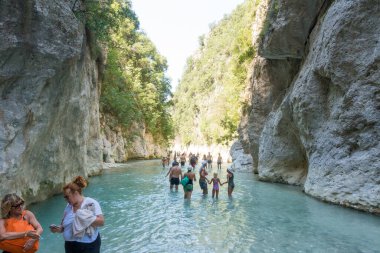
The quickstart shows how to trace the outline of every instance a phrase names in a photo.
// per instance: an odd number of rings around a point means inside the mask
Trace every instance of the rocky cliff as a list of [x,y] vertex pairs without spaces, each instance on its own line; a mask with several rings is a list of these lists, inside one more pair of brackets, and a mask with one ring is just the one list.
[[161,157],[167,153],[166,149],[160,145],[156,144],[151,134],[146,129],[143,123],[134,123],[130,129],[126,129],[120,125],[113,127],[108,123],[115,121],[112,116],[103,114],[101,118],[101,135],[103,146],[103,162],[110,163],[118,163],[125,162],[129,159],[148,159]]
[[326,201],[380,214],[380,135],[380,3],[372,0],[347,1],[343,0],[328,1],[318,0],[271,0],[262,2],[254,28],[254,41],[260,55],[254,60],[249,86],[246,91],[247,106],[244,110],[239,130],[240,140],[245,152],[252,155],[254,168],[261,180],[291,184],[303,186],[305,193]]
[[23,196],[28,203],[42,200],[53,194],[60,192],[63,185],[78,175],[90,176],[100,174],[103,168],[103,162],[123,162],[131,158],[150,158],[163,154],[161,147],[155,144],[152,136],[145,131],[145,127],[136,124],[130,129],[111,127],[105,114],[100,125],[99,101],[102,73],[105,66],[104,56],[95,42],[94,36],[83,24],[84,19],[77,15],[83,8],[80,1],[70,0],[63,1],[21,0],[12,1],[0,0],[0,7],[0,161],[0,196],[13,191]]
[[5,1],[1,2],[0,17],[0,166],[0,193],[17,192],[31,202],[41,200],[61,190],[62,185],[78,174],[87,176],[99,173],[102,167],[101,139],[99,133],[99,68],[102,60],[91,54],[89,35],[73,13],[71,1],[14,0],[16,1]]

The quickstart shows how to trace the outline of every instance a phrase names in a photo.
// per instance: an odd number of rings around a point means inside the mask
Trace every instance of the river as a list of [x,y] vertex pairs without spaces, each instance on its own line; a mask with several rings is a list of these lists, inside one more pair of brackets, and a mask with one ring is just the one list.
[[[192,201],[184,201],[182,186],[177,193],[169,190],[169,183],[165,175],[167,171],[160,166],[160,160],[130,162],[121,167],[105,171],[103,175],[91,178],[89,186],[84,191],[84,195],[95,198],[100,202],[106,221],[105,226],[101,228],[102,244],[102,253],[129,252],[278,252],[284,253],[305,252],[340,252],[345,253],[380,252],[380,217],[358,211],[324,203],[307,196],[298,187],[260,182],[251,173],[235,173],[236,188],[231,199],[227,197],[227,185],[221,187],[219,199],[211,199],[211,191],[207,197],[202,196],[198,183],[195,183]],[[52,223],[59,224],[66,204],[61,194],[46,201],[27,207],[34,212],[44,229],[40,245],[39,253],[64,253],[64,242],[60,234],[51,234],[47,226]],[[219,177],[224,183],[226,176],[224,167]]]

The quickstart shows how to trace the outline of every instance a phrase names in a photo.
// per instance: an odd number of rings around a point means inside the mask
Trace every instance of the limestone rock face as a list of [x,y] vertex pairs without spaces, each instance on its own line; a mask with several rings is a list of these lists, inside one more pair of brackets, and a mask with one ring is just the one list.
[[[380,11],[378,3],[370,0],[347,1],[343,0],[329,1],[300,1],[277,1],[280,8],[272,26],[277,28],[264,35],[261,54],[264,59],[255,59],[251,83],[248,89],[248,105],[242,120],[239,131],[243,146],[251,154],[261,180],[299,185],[303,186],[306,193],[326,201],[380,214],[380,41]],[[311,17],[316,18],[315,22],[303,22],[299,17],[299,9],[294,7],[296,3],[305,4],[314,3]],[[275,63],[283,66],[278,68],[289,69],[288,74],[283,82],[272,81],[285,73],[275,70]],[[295,63],[289,68],[285,66],[290,63],[284,60],[268,61],[272,59],[283,59],[284,55],[296,59],[302,58],[302,62]],[[264,67],[271,70],[266,72],[267,77],[260,79],[257,72]],[[292,39],[303,38],[303,48]],[[280,13],[287,13],[282,20],[283,28],[279,25]],[[276,97],[277,101],[265,99],[269,96]],[[297,29],[301,25],[306,25],[305,29]],[[286,29],[286,24],[293,24]]]
[[108,163],[123,162],[127,161],[128,157],[126,153],[125,146],[126,146],[124,138],[122,132],[121,128],[111,129],[109,125],[105,124],[102,124],[103,133],[102,137],[103,143],[103,162]]
[[322,0],[272,0],[269,4],[269,9],[263,27],[259,50],[260,55],[266,58],[271,59],[302,58],[304,54],[304,47],[311,28],[315,23],[324,1]]
[[165,148],[159,145],[155,144],[155,142],[152,135],[148,132],[143,124],[139,124],[135,123],[129,131],[130,133],[134,133],[132,138],[129,142],[126,148],[127,154],[130,159],[134,159],[155,158],[162,157],[162,155],[166,154]]
[[16,1],[2,1],[0,11],[0,156],[0,191],[1,195],[11,192],[18,192],[29,202],[41,200],[61,190],[62,185],[77,175],[91,175],[99,173],[101,169],[101,142],[99,134],[99,119],[98,100],[99,94],[98,63],[91,57],[89,45],[84,29],[73,13],[70,1],[14,0]]
[[260,57],[256,57],[253,63],[253,70],[249,85],[246,91],[247,108],[244,110],[238,131],[239,131],[240,141],[244,148],[244,152],[252,155],[254,172],[257,173],[258,163],[259,143],[261,133],[269,113],[274,110],[279,106],[299,67],[299,60],[271,60]]
[[235,141],[231,147],[230,152],[230,154],[232,158],[232,165],[231,165],[236,171],[245,172],[253,172],[253,160],[251,155],[244,152],[243,147],[240,141]]
[[112,117],[108,115],[103,115],[101,126],[103,134],[102,133],[103,147],[103,161],[107,163],[118,163],[125,162],[129,159],[142,159],[157,158],[162,156],[167,153],[162,146],[156,144],[151,134],[146,132],[146,127],[142,124],[134,123],[130,129],[125,129],[120,126],[111,128],[107,122],[112,121]]

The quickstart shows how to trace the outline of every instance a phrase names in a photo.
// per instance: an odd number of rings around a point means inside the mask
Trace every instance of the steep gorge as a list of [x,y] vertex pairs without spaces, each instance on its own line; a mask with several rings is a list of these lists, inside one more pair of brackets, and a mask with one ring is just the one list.
[[326,201],[380,214],[380,146],[379,141],[380,119],[379,97],[380,63],[380,4],[370,0],[350,1],[293,1],[272,0],[261,2],[262,19],[254,24],[263,30],[253,38],[259,56],[254,59],[252,75],[246,94],[248,106],[244,112],[239,129],[239,138],[246,152],[252,155],[255,171],[261,180],[299,185],[303,186],[305,193]]
[[1,168],[0,193],[15,192],[21,194],[30,202],[41,200],[55,192],[59,191],[63,183],[78,174],[87,175],[99,174],[101,168],[101,158],[98,105],[100,84],[99,79],[99,67],[102,58],[94,58],[91,54],[91,46],[88,34],[77,20],[67,2],[33,1],[21,1],[1,1],[0,40],[1,81],[0,118],[0,162]]
[[[193,90],[183,86],[183,108],[177,122],[185,130],[196,134],[184,142],[197,141],[207,144],[230,139],[239,106],[235,103],[239,98],[238,92],[246,83],[240,83],[235,87],[228,84],[242,79],[248,60],[250,65],[239,128],[239,143],[234,146],[237,156],[242,149],[251,156],[253,169],[261,180],[302,186],[306,193],[322,200],[380,214],[380,146],[379,142],[380,120],[380,4],[372,0],[347,1],[343,0],[288,0],[252,1],[255,11],[245,11],[247,20],[254,17],[255,21],[247,25],[251,28],[253,44],[240,47],[237,42],[251,43],[243,34],[232,43],[233,47],[216,57],[222,61],[219,65],[209,61],[203,71],[216,67],[219,71],[196,82],[201,86]],[[73,13],[74,1],[15,0],[11,1],[1,0],[0,19],[0,184],[0,193],[17,192],[30,202],[42,200],[60,191],[63,184],[79,174],[89,176],[101,173],[103,162],[126,161],[129,157],[146,158],[163,153],[162,147],[156,143],[147,126],[141,122],[133,122],[128,129],[119,124],[108,124],[114,120],[114,115],[105,113],[100,116],[99,101],[106,56],[95,49],[92,34]],[[199,64],[202,52],[210,40],[204,38],[200,41],[203,47],[189,62],[188,72],[202,68]],[[215,101],[226,111],[231,109],[226,118],[221,109],[202,123],[201,115],[207,117],[212,109]],[[224,119],[224,128],[220,127],[220,119]],[[214,26],[215,34],[223,31]],[[234,67],[223,64],[234,62]],[[129,138],[133,133],[137,133],[135,138]],[[240,63],[240,70],[235,64]]]
[[[78,14],[85,10],[86,1],[69,0],[65,1],[25,0],[8,1],[1,0],[0,5],[0,159],[0,196],[14,191],[24,197],[28,203],[44,200],[54,194],[61,192],[62,186],[78,175],[90,176],[100,174],[103,169],[103,162],[123,162],[131,158],[148,158],[161,155],[162,149],[145,126],[143,121],[135,121],[129,130],[104,109],[101,114],[99,103],[101,96],[102,83],[109,67],[107,63],[107,50],[102,50],[95,38],[95,34]],[[97,21],[102,18],[96,15]]]

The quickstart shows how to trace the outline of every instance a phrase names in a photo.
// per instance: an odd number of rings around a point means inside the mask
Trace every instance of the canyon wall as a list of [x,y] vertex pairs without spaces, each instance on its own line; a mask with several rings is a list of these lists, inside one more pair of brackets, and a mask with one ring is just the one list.
[[239,130],[239,138],[245,152],[251,154],[253,162],[253,168],[261,180],[302,186],[307,194],[325,201],[375,213],[380,213],[380,137],[380,3],[370,0],[351,1],[339,0],[334,1],[272,0],[262,1],[254,28],[254,43],[259,55],[254,59],[250,81],[245,93],[247,105],[244,109]]
[[104,162],[124,162],[132,158],[151,158],[160,156],[164,153],[141,124],[134,124],[131,130],[118,127],[112,127],[106,115],[100,115],[99,107],[102,73],[105,67],[105,50],[100,48],[95,41],[94,35],[84,26],[83,21],[77,14],[84,9],[80,1],[71,0],[63,1],[28,0],[17,0],[15,1],[1,1],[0,18],[0,167],[0,195],[15,192],[23,196],[28,203],[43,200],[52,195],[61,192],[62,186],[78,175],[89,176],[101,174]]
[[0,191],[2,195],[11,192],[19,193],[29,202],[45,199],[50,195],[61,191],[61,186],[77,175],[89,176],[100,173],[102,168],[101,141],[99,133],[99,69],[102,57],[91,54],[92,49],[89,41],[90,35],[74,15],[70,1],[15,0],[17,1],[1,1],[0,20],[0,150]]
[[153,137],[146,129],[145,125],[142,123],[133,123],[130,129],[126,129],[120,125],[113,127],[107,122],[114,121],[112,116],[103,114],[101,117],[101,135],[103,147],[103,162],[108,163],[120,163],[125,162],[129,159],[145,159],[160,158],[167,153],[166,149],[160,145],[156,144]]

